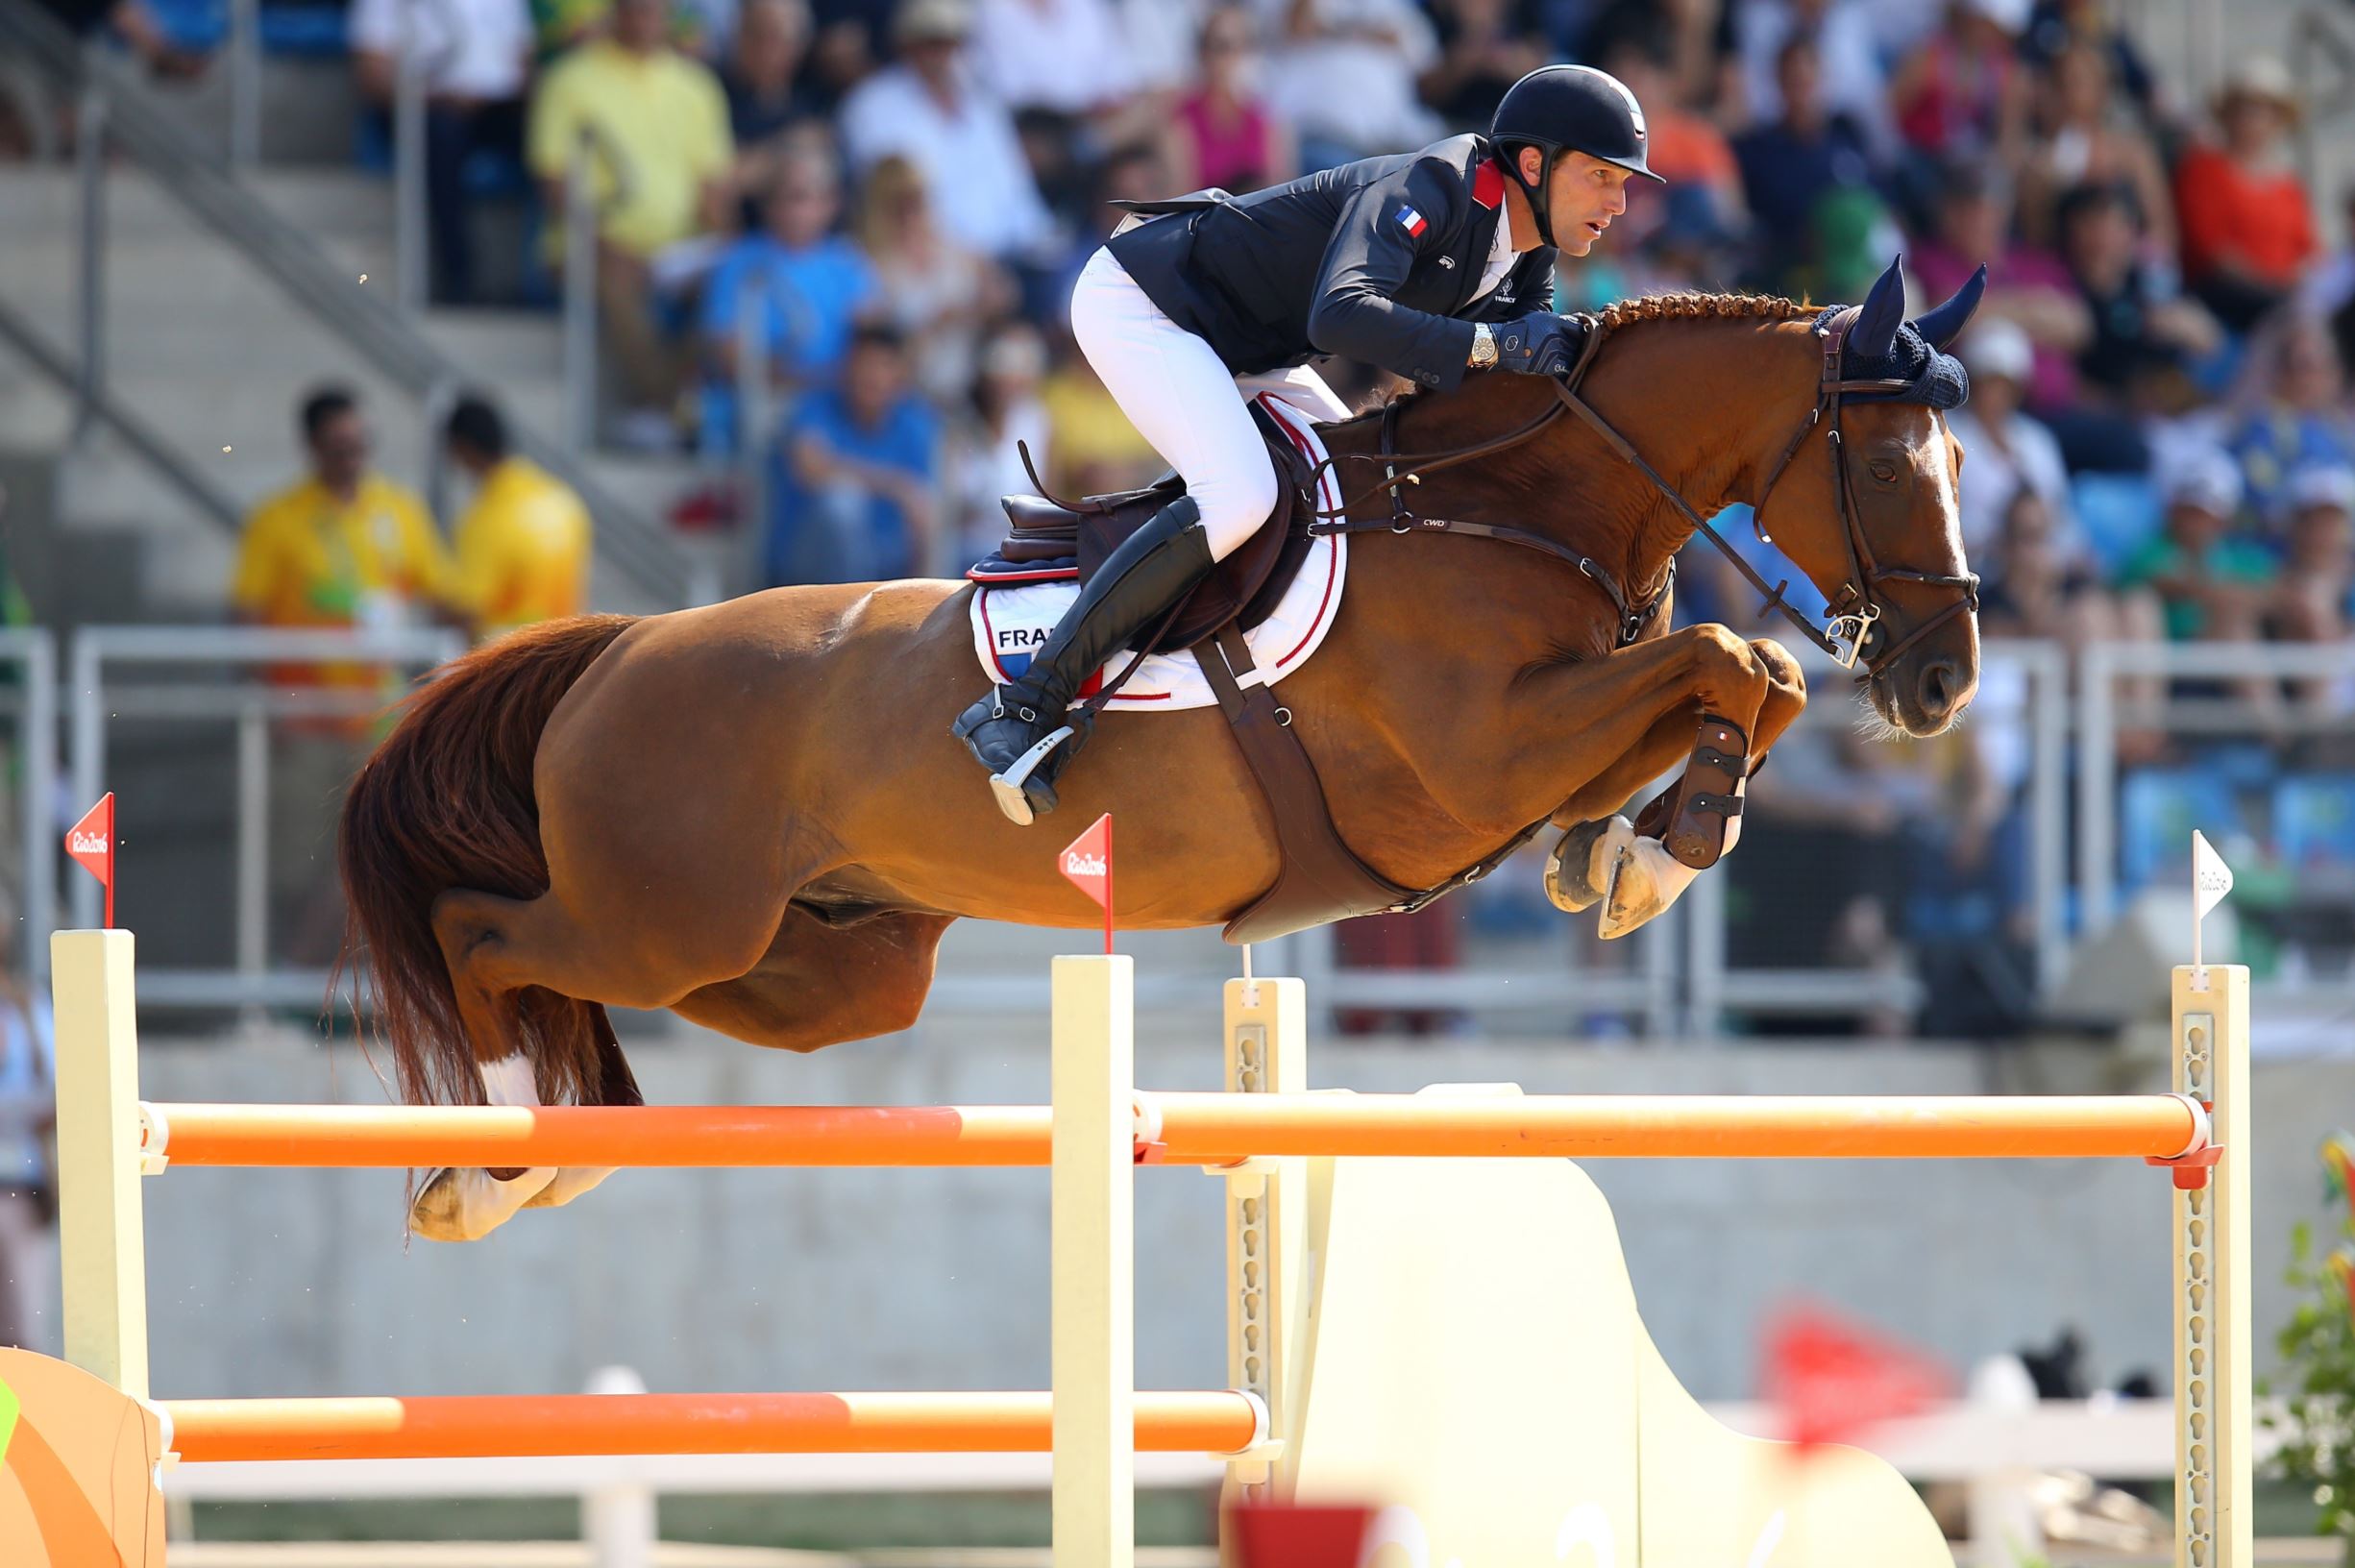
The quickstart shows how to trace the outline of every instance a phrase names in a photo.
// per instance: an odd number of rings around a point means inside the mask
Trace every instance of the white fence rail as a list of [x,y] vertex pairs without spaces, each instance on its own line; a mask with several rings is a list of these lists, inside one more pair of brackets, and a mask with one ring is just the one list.
[[[15,719],[27,966],[40,973],[58,904],[58,828],[107,788],[117,732],[181,725],[225,726],[234,734],[230,884],[218,890],[231,951],[227,963],[145,971],[141,996],[151,1002],[202,1008],[312,1007],[325,995],[325,971],[276,960],[270,919],[271,756],[275,725],[380,708],[387,693],[375,689],[271,686],[268,666],[305,662],[374,664],[413,675],[460,649],[456,633],[430,627],[355,632],[216,627],[94,626],[76,633],[62,683],[54,641],[40,629],[0,631],[0,659],[15,675],[0,705]],[[2080,934],[2104,930],[2121,911],[2121,729],[2160,727],[2180,738],[2251,727],[2248,712],[2228,702],[2165,697],[2169,681],[2339,681],[2355,688],[2355,654],[2345,648],[2208,644],[2098,644],[2075,659],[2050,642],[1991,642],[1985,649],[1977,744],[1996,741],[2016,757],[2031,967],[2038,994],[2053,996]],[[1621,1017],[1632,1030],[1656,1037],[1709,1038],[1734,1019],[1911,1009],[1922,995],[1916,977],[1901,968],[1755,968],[1729,962],[1729,875],[1723,870],[1699,878],[1682,904],[1616,951],[1582,943],[1570,919],[1546,914],[1533,939],[1470,944],[1457,967],[1396,969],[1351,965],[1329,927],[1286,939],[1261,960],[1311,978],[1321,1007],[1495,1017]],[[938,1005],[963,1012],[1033,1009],[1037,987],[950,966],[940,978]],[[2342,733],[2355,744],[2355,698],[2292,709],[2290,723],[2298,735]],[[1804,725],[1852,723],[1843,685],[1823,679]],[[99,890],[77,873],[65,903],[76,924],[96,923]],[[2355,1000],[2355,974],[2334,972],[2300,982],[2331,1001]],[[69,788],[57,788],[60,720],[68,740]],[[135,879],[138,845],[126,851]]]

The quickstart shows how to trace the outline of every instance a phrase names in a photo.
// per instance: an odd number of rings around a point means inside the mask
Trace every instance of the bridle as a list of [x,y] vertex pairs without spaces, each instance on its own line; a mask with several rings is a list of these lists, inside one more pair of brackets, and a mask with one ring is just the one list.
[[[1812,330],[1821,341],[1823,357],[1816,404],[1788,442],[1760,485],[1752,505],[1754,530],[1762,543],[1772,540],[1764,527],[1766,505],[1775,486],[1809,434],[1822,424],[1832,447],[1836,503],[1850,568],[1838,594],[1828,601],[1829,619],[1820,634],[1781,598],[1787,580],[1771,590],[1711,533],[1712,538],[1775,606],[1846,669],[1852,669],[1861,656],[1871,675],[1950,619],[1978,610],[1979,577],[1975,574],[1933,574],[1880,565],[1863,530],[1841,419],[1844,397],[1852,393],[1886,396],[1909,390],[1911,383],[1902,380],[1846,380],[1840,376],[1844,343],[1857,314],[1851,306],[1820,316]],[[1888,581],[1959,590],[1950,603],[1918,623],[1899,642],[1867,649],[1880,628],[1881,610],[1874,592]]]
[[[1823,427],[1832,447],[1836,500],[1849,563],[1848,576],[1829,603],[1828,624],[1819,628],[1785,600],[1788,578],[1772,586],[1577,389],[1608,331],[1592,317],[1579,360],[1566,375],[1551,380],[1557,401],[1534,418],[1502,436],[1452,452],[1408,455],[1395,452],[1398,402],[1382,409],[1378,452],[1341,454],[1353,460],[1384,464],[1384,478],[1332,509],[1319,511],[1309,531],[1317,535],[1386,529],[1394,533],[1444,531],[1501,540],[1563,559],[1598,585],[1611,600],[1618,615],[1617,648],[1639,642],[1666,600],[1676,576],[1672,556],[1658,585],[1634,604],[1610,572],[1592,559],[1532,530],[1470,521],[1423,516],[1407,506],[1404,491],[1430,475],[1519,446],[1537,435],[1566,412],[1575,414],[1629,463],[1763,596],[1762,609],[1775,609],[1845,670],[1862,662],[1870,677],[1948,620],[1978,609],[1977,576],[1934,574],[1880,566],[1863,531],[1843,433],[1842,405],[1850,394],[1887,397],[1912,389],[1904,380],[1847,379],[1840,374],[1844,341],[1855,318],[1855,307],[1836,307],[1819,317],[1812,331],[1823,343],[1822,366],[1815,404],[1781,451],[1752,502],[1754,528],[1761,542],[1771,541],[1762,525],[1767,500],[1809,435]],[[1881,611],[1874,591],[1891,581],[1960,590],[1953,600],[1893,643],[1872,646],[1882,633]],[[1351,518],[1348,514],[1386,491],[1391,503],[1389,517]]]

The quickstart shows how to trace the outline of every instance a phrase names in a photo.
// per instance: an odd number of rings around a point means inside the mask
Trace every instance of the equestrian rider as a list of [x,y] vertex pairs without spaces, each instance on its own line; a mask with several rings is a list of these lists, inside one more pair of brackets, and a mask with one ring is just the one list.
[[1322,419],[1349,414],[1305,362],[1323,353],[1366,361],[1429,388],[1451,389],[1469,368],[1558,376],[1576,362],[1584,323],[1552,310],[1556,252],[1583,257],[1626,205],[1626,182],[1648,169],[1644,113],[1618,80],[1591,67],[1556,64],[1526,75],[1502,99],[1487,135],[1457,135],[1414,153],[1362,159],[1239,198],[1216,189],[1140,208],[1151,220],[1124,227],[1086,263],[1074,288],[1069,316],[1078,346],[1135,428],[1183,476],[1188,487],[1105,559],[1019,678],[972,703],[951,727],[988,770],[1000,809],[1018,824],[1054,808],[1053,779],[1085,738],[1067,723],[1067,710],[1083,683],[1263,525],[1276,504],[1278,479],[1236,379],[1277,383]]

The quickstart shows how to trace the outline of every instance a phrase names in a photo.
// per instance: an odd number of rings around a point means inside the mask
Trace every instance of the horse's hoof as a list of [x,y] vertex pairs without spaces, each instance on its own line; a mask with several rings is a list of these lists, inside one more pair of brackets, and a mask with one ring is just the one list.
[[421,1183],[407,1217],[409,1232],[429,1240],[454,1241],[472,1239],[463,1223],[465,1207],[458,1173],[447,1167],[431,1171]]
[[1675,859],[1657,839],[1635,838],[1614,864],[1603,903],[1598,933],[1603,940],[1614,940],[1636,929],[1669,909],[1699,872]]
[[429,1173],[420,1186],[408,1216],[409,1232],[426,1239],[455,1242],[478,1239],[506,1220],[552,1183],[557,1167],[529,1167],[502,1182],[485,1170],[444,1168]]
[[1567,913],[1581,913],[1604,899],[1612,867],[1633,838],[1632,827],[1625,817],[1582,822],[1565,831],[1547,860],[1543,886],[1550,902]]

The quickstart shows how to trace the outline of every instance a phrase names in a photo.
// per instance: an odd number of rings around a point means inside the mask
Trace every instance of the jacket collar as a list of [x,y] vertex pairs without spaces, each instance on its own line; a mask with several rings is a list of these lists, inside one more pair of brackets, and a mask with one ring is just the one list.
[[[1469,306],[1492,251],[1500,225],[1506,222],[1507,211],[1504,201],[1505,178],[1482,143],[1470,175],[1469,192],[1472,204],[1463,231],[1462,254],[1456,256],[1453,303],[1450,314],[1459,314]],[[1512,287],[1520,267],[1518,258],[1498,288]]]

